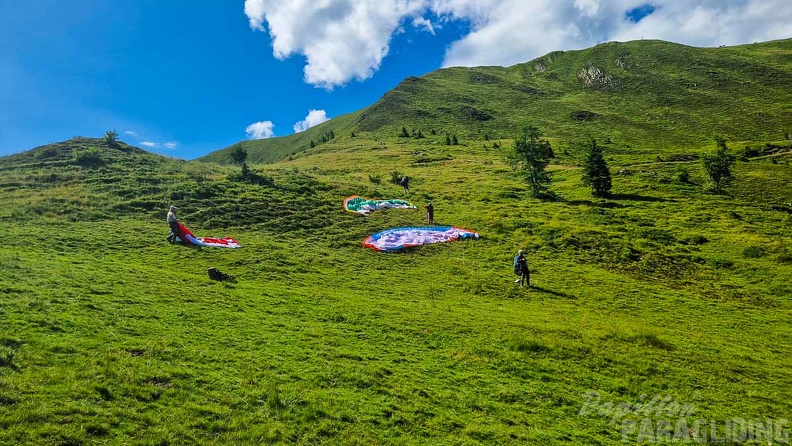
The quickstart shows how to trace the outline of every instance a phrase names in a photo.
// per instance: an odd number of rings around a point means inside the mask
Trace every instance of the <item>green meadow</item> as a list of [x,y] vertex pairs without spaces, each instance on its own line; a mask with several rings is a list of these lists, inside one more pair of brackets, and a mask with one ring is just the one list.
[[[442,129],[398,118],[389,128],[348,130],[355,116],[347,116],[334,128],[334,138],[311,149],[294,148],[267,159],[251,156],[256,183],[243,179],[237,166],[166,159],[123,144],[109,147],[102,139],[78,138],[0,159],[0,444],[63,445],[102,444],[604,444],[674,442],[660,428],[665,423],[689,422],[688,439],[713,438],[708,426],[738,419],[778,423],[792,417],[792,153],[782,125],[757,126],[756,137],[729,138],[731,152],[742,155],[723,194],[711,193],[697,157],[716,148],[709,135],[656,144],[614,137],[605,150],[613,178],[613,197],[599,200],[581,182],[581,154],[566,144],[575,131],[571,124],[544,128],[558,156],[551,166],[553,199],[536,200],[506,162],[516,123],[490,138],[459,132],[460,145],[446,146]],[[481,238],[382,254],[362,247],[362,241],[376,231],[424,222],[421,210],[383,210],[366,217],[343,211],[343,198],[355,194],[371,198],[407,198],[419,207],[431,199],[438,223],[479,231]],[[168,245],[165,215],[170,204],[179,206],[179,218],[198,236],[232,236],[243,244],[239,250]],[[527,251],[533,288],[518,287],[511,260],[519,248]],[[213,282],[205,273],[212,266],[236,277],[239,283]],[[614,413],[612,408],[654,402],[652,413]],[[411,196],[389,180],[393,171],[411,176]],[[747,444],[785,444],[783,435],[758,438],[751,432]],[[421,129],[426,138],[397,138],[400,127]],[[790,102],[781,102],[773,115],[781,123]],[[708,421],[703,433],[692,428],[696,420]],[[651,431],[629,430],[647,421]]]

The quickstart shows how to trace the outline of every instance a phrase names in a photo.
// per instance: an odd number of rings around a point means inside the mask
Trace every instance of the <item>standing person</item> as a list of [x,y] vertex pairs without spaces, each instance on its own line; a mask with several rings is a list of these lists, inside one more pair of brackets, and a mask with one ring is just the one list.
[[434,208],[432,203],[428,202],[424,207],[426,208],[427,213],[426,213],[428,224],[429,226],[434,225]]
[[401,179],[399,183],[401,185],[402,185],[406,194],[409,195],[409,179],[405,174]]
[[530,272],[527,264],[527,260],[524,255],[522,250],[518,250],[517,256],[515,256],[514,261],[514,272],[521,277],[514,282],[519,283],[521,287],[526,286],[530,287]]
[[167,215],[167,221],[169,225],[171,232],[167,238],[167,241],[172,244],[175,242],[175,238],[180,235],[180,226],[176,214],[177,210],[177,206],[171,206]]

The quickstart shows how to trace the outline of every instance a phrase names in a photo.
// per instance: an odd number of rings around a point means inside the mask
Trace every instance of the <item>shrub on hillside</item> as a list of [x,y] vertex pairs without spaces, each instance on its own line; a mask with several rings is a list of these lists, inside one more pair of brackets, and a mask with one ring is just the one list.
[[0,346],[0,367],[16,368],[15,361],[14,363],[16,351],[6,346]]
[[390,174],[390,179],[391,183],[396,184],[400,184],[401,179],[404,175],[403,173],[396,171],[392,171]]
[[53,147],[43,148],[36,151],[33,157],[38,160],[44,160],[42,159],[52,158],[58,155],[58,150]]
[[763,257],[765,253],[765,249],[760,246],[749,246],[743,250],[742,254],[744,258],[750,259],[754,259]]
[[711,182],[715,192],[720,192],[723,185],[724,185],[732,178],[731,169],[735,161],[735,157],[728,153],[728,149],[726,145],[726,140],[719,136],[715,136],[717,147],[715,154],[704,155],[701,159],[702,168]]
[[94,169],[102,167],[106,165],[106,162],[102,155],[101,149],[94,147],[92,147],[76,153],[74,159],[76,164],[83,167]]
[[245,164],[246,170],[228,176],[228,180],[231,181],[243,183],[247,183],[262,186],[274,186],[274,180],[271,176],[259,174],[257,171],[249,170]]
[[382,176],[379,174],[369,174],[368,177],[369,181],[374,184],[380,184],[382,179]]
[[676,172],[674,176],[674,180],[679,183],[685,184],[689,184],[690,182],[690,175],[688,170],[684,168],[679,168]]

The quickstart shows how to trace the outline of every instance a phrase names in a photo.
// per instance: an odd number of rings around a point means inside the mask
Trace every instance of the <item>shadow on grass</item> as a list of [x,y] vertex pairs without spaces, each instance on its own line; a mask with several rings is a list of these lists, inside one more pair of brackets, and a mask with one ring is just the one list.
[[174,245],[198,250],[200,250],[204,247],[197,245],[195,245],[190,243],[180,242],[176,242],[172,244]]
[[611,194],[608,198],[612,200],[638,201],[647,202],[675,202],[676,200],[657,197],[653,197],[636,194]]
[[535,291],[552,295],[553,296],[573,300],[577,300],[577,297],[569,294],[541,287],[533,285],[529,289]]
[[613,202],[604,201],[600,202],[596,202],[589,200],[570,200],[565,202],[566,204],[574,206],[586,206],[612,209],[613,208],[625,208],[626,206],[622,204]]

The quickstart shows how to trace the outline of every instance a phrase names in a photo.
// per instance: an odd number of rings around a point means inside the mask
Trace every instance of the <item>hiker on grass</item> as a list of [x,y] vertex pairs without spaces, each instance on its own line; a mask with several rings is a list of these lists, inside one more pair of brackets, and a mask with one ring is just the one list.
[[432,203],[430,202],[429,202],[424,206],[427,212],[426,214],[427,218],[428,225],[434,225],[434,208]]
[[403,186],[405,193],[409,195],[409,178],[405,175],[406,176],[402,176],[401,181],[400,179],[399,184]]
[[527,261],[523,253],[523,250],[519,250],[517,254],[514,259],[514,272],[521,277],[514,282],[519,283],[521,287],[526,286],[530,287],[530,272],[528,268]]
[[167,238],[167,241],[172,244],[175,242],[175,238],[180,235],[180,226],[176,214],[177,210],[177,206],[171,206],[167,215],[167,221],[169,225],[171,232]]

